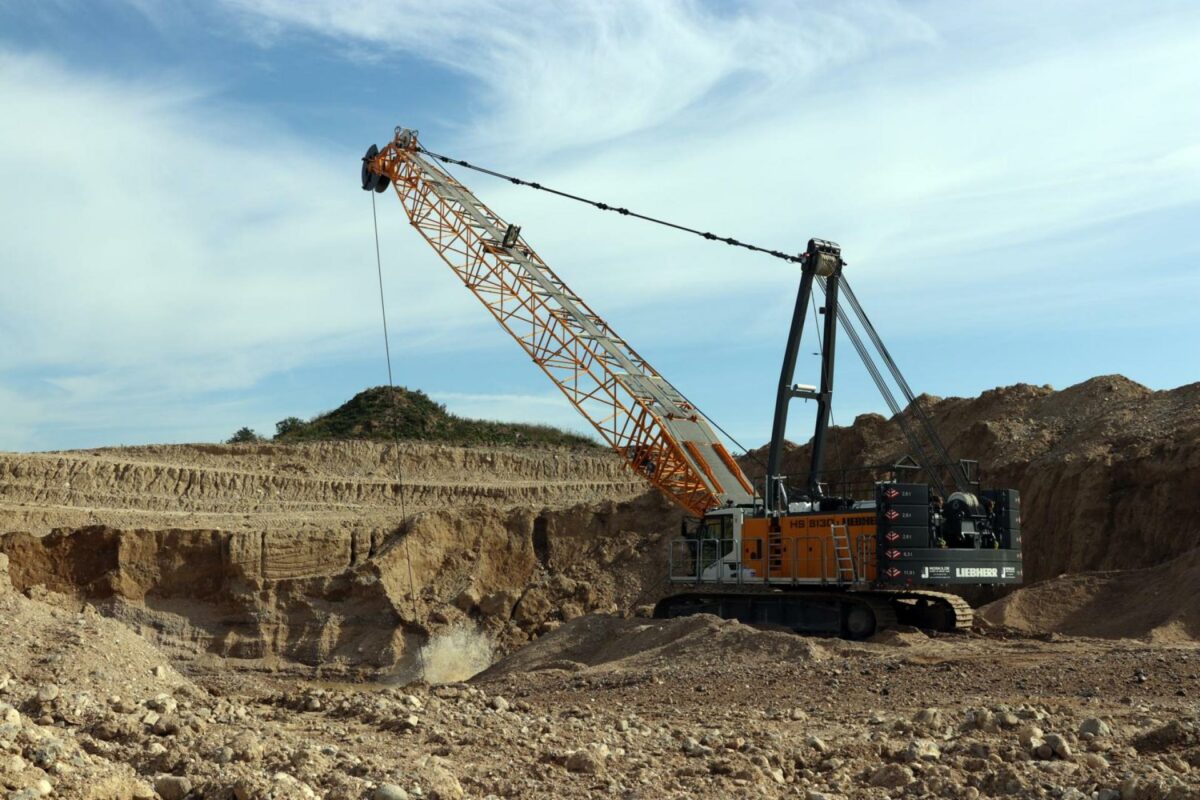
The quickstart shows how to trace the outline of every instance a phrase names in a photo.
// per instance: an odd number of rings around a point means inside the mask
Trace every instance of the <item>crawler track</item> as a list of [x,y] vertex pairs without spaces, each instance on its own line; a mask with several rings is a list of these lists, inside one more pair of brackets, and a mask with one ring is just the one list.
[[670,618],[700,613],[708,613],[749,624],[779,625],[803,634],[859,639],[866,638],[879,631],[902,624],[949,632],[969,629],[973,619],[973,609],[961,598],[952,594],[926,590],[845,590],[841,589],[785,590],[742,588],[735,591],[689,592],[665,597],[655,606],[655,617]]

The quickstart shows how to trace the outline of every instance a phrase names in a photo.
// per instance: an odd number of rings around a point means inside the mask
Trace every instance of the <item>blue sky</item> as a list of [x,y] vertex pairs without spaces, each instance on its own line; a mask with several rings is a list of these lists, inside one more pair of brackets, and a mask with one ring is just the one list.
[[[946,2],[585,3],[300,1],[169,3],[150,0],[0,0],[0,449],[17,450],[222,439],[244,424],[268,433],[283,416],[312,416],[385,379],[369,197],[357,185],[360,153],[400,124],[418,128],[429,148],[601,199],[780,249],[799,251],[811,235],[841,242],[852,283],[915,389],[939,395],[967,395],[1018,381],[1064,387],[1098,374],[1121,373],[1158,390],[1200,380],[1200,7],[1194,3]],[[556,271],[667,377],[747,446],[764,442],[798,274],[793,266],[578,207],[485,177],[459,173],[488,205],[517,225]],[[549,422],[584,431],[585,424],[409,227],[394,196],[378,197],[396,379],[467,415]],[[835,421],[885,408],[847,346],[839,366]],[[792,437],[807,438],[808,417],[796,414]]]

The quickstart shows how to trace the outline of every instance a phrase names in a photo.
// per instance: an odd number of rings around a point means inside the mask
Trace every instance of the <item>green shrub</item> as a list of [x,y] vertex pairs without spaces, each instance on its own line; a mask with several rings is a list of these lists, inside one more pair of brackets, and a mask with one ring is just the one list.
[[227,440],[227,444],[254,443],[264,441],[263,437],[259,436],[254,430],[248,427],[243,427],[236,432],[231,438]]

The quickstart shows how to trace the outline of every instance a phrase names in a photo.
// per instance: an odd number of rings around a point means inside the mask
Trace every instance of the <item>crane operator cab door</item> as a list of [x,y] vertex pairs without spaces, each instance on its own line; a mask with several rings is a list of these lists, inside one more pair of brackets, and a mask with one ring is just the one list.
[[741,535],[744,513],[742,509],[728,508],[709,512],[700,522],[696,540],[697,554],[697,573],[701,582],[720,583],[740,583],[748,577],[753,578],[753,573],[743,567],[742,552],[743,548]]

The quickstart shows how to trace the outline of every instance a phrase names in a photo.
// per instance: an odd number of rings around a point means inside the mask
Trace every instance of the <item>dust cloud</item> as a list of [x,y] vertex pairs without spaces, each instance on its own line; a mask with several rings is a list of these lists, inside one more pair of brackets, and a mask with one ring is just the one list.
[[489,637],[473,626],[457,625],[449,628],[438,634],[421,649],[419,658],[425,681],[431,685],[464,681],[488,668],[493,661],[494,646]]

